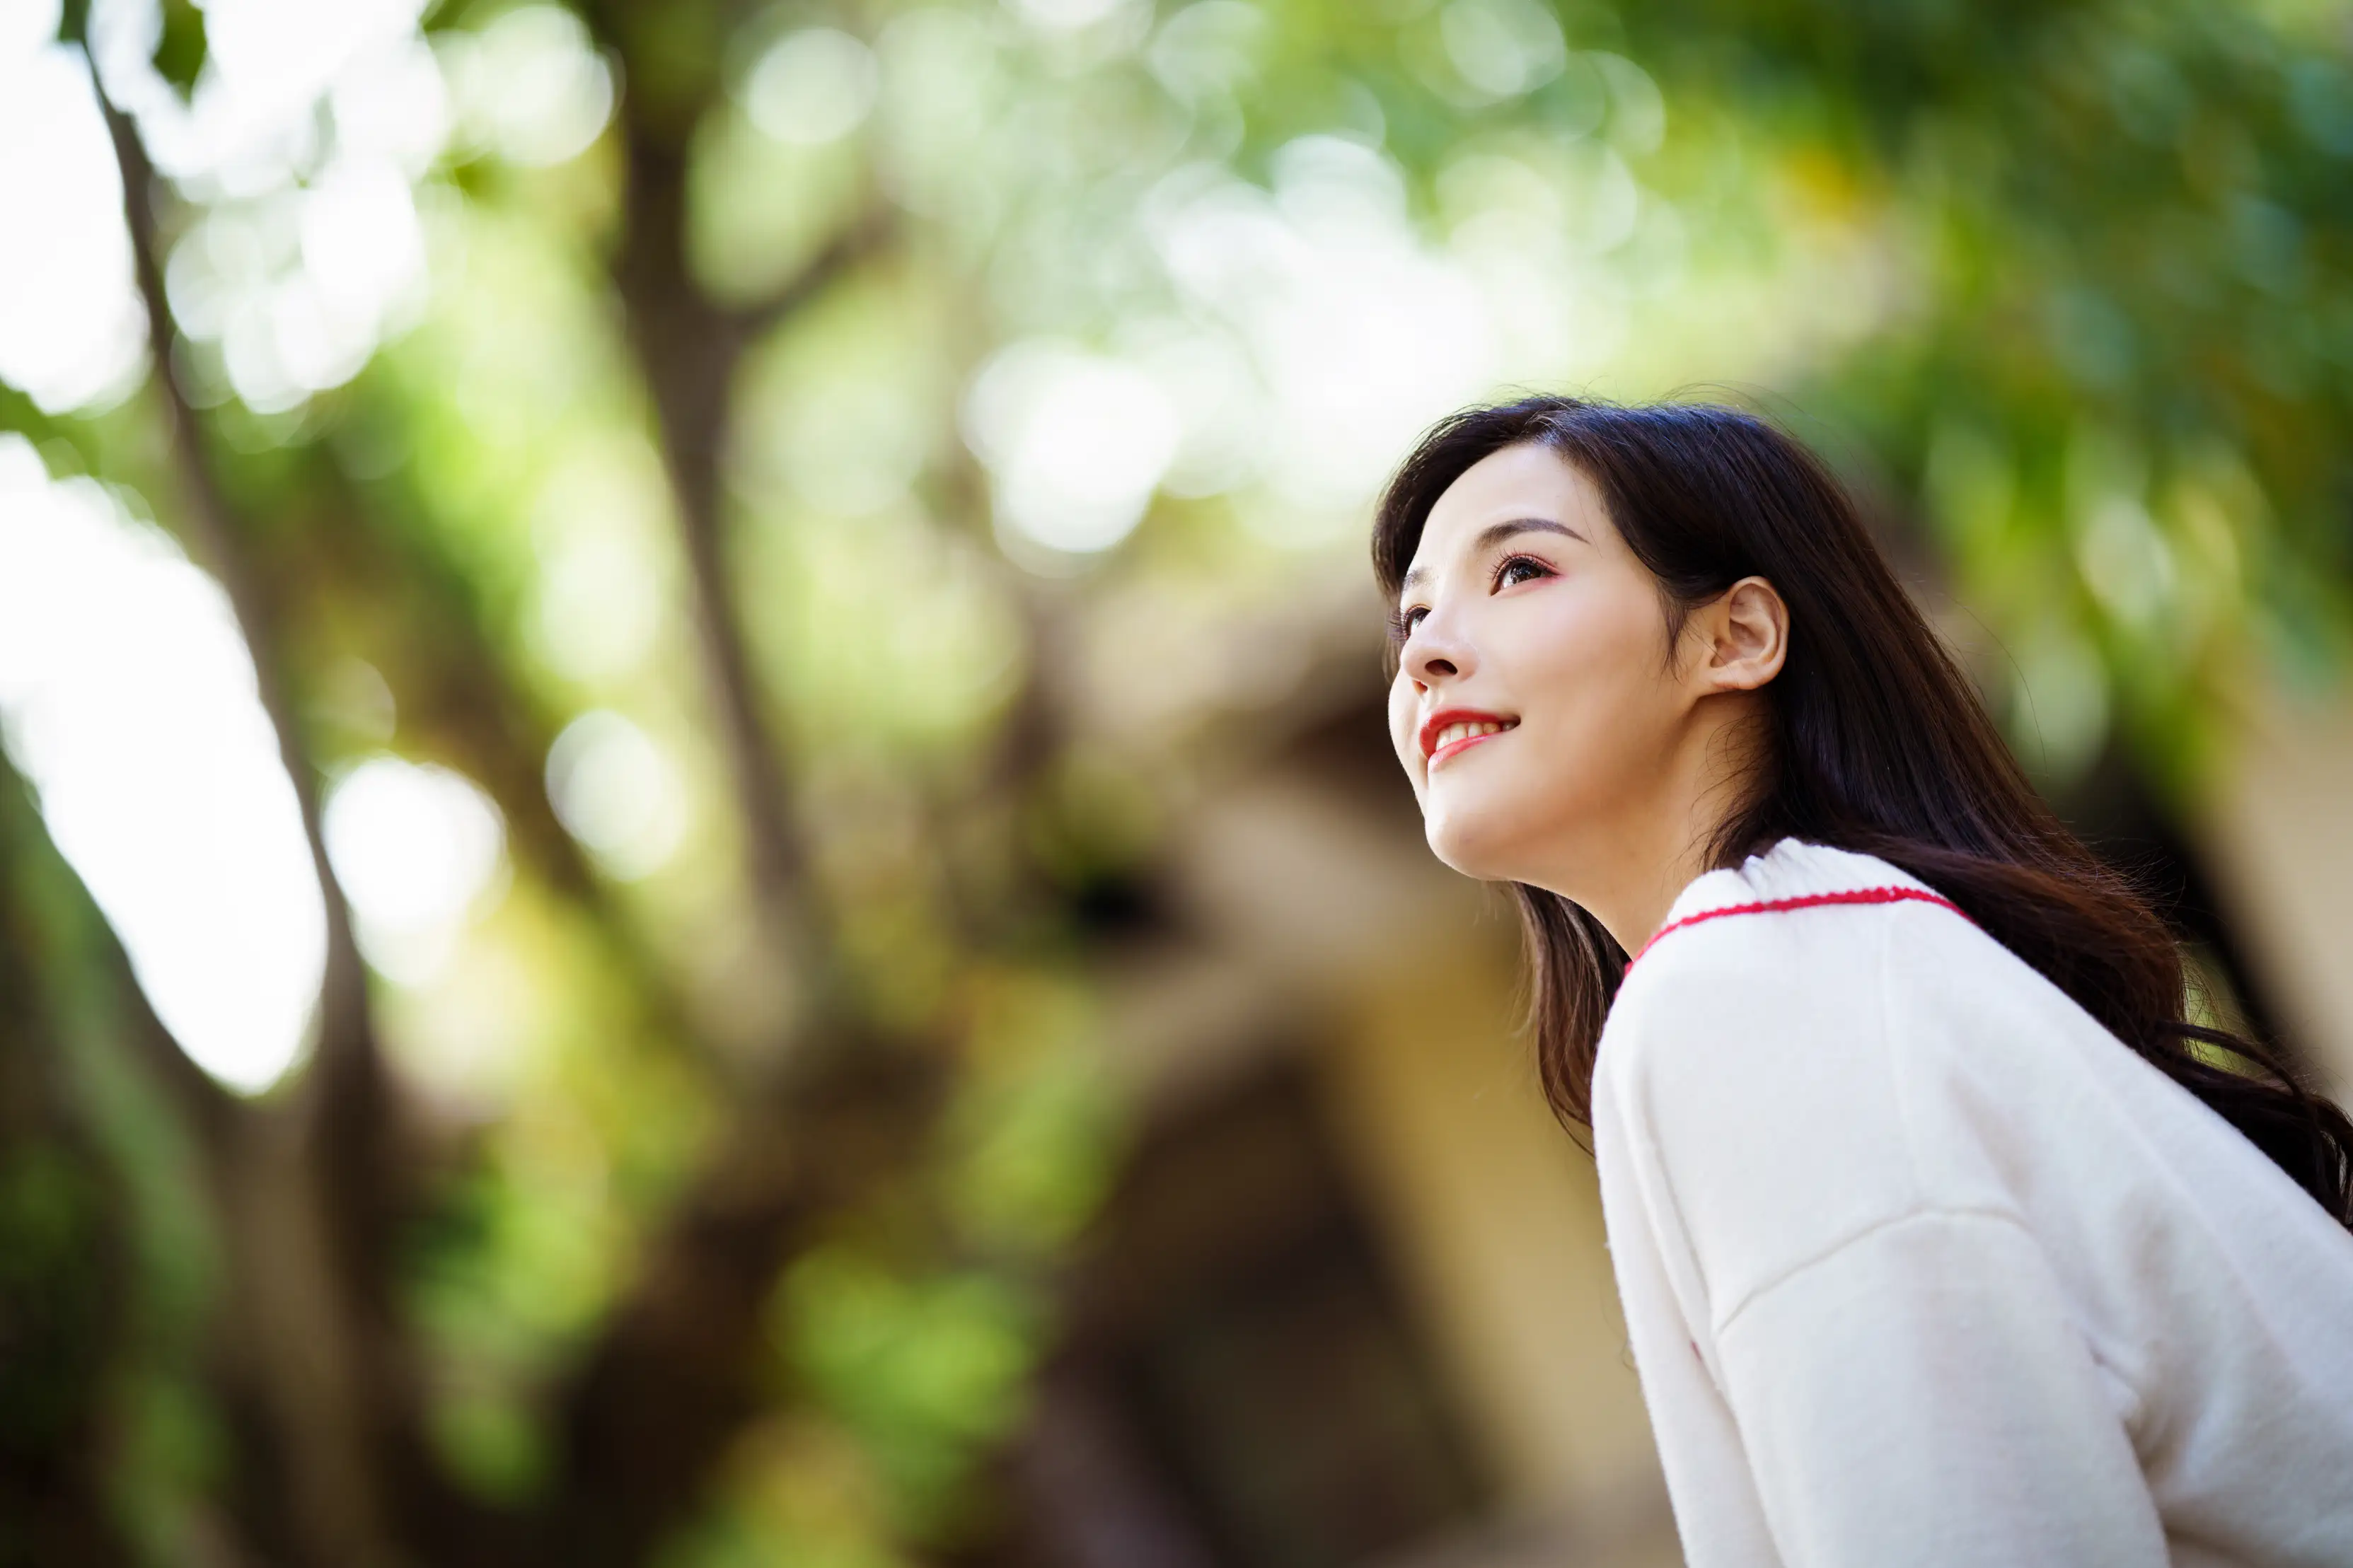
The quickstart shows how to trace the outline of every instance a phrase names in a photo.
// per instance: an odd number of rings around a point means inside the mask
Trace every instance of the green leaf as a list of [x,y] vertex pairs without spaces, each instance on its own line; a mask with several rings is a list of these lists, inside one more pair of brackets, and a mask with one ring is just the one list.
[[163,0],[161,37],[153,60],[158,71],[185,100],[190,95],[206,58],[207,43],[204,14],[194,0]]

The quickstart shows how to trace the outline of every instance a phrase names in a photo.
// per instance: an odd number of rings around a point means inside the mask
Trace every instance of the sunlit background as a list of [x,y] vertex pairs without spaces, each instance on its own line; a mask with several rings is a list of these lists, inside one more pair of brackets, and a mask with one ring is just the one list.
[[2331,900],[2352,873],[2353,24],[2303,0],[1915,6],[1495,0],[582,0],[576,6],[477,0],[0,0],[0,1563],[765,1563],[1288,1568],[1674,1561],[1581,1155],[1546,1121],[1513,1032],[1508,922],[1428,859],[1380,731],[1380,614],[1364,557],[1369,500],[1417,433],[1449,409],[1523,388],[1731,397],[1830,454],[2047,793],[2175,914],[2210,1008],[2353,1082],[2353,994]]

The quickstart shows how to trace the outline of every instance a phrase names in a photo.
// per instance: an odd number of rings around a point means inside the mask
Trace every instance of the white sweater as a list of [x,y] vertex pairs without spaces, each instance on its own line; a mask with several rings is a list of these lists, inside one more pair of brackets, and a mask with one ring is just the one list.
[[[1628,978],[1601,1037],[1592,1109],[1606,1224],[1634,1352],[1690,1568],[2024,1568],[2028,1565],[2353,1565],[2353,1237],[2225,1121],[2119,1042],[2064,994],[1911,878],[1880,859],[1794,841],[1691,883]],[[1887,888],[1902,901],[1814,901]]]

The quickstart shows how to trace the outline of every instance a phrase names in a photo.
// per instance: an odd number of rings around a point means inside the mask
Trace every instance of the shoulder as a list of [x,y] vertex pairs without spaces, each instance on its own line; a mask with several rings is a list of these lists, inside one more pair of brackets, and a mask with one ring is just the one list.
[[[1844,1098],[1867,1090],[1884,1054],[1887,959],[1894,924],[1926,916],[1968,929],[1960,917],[1931,902],[1932,890],[1883,861],[1820,846],[1787,841],[1736,868],[1707,873],[1685,889],[1656,934],[1630,963],[1601,1037],[1599,1067],[1617,1092],[1638,1099],[1621,1109],[1653,1111],[1726,1095],[1784,1115],[1841,1113]],[[1940,943],[1947,933],[1930,930],[1926,940]]]
[[[1883,1058],[1900,1049],[1908,1070],[1922,1078],[1957,1073],[2022,1085],[2060,1070],[2068,1057],[2088,1051],[2105,1062],[2123,1047],[2073,998],[1978,926],[1936,889],[1876,856],[1786,840],[1739,867],[1707,874],[1687,889],[1626,976],[1608,1025],[1627,1046],[1620,1059],[1653,1056],[1671,1060],[1733,1030],[1760,1044],[1734,1070],[1776,1071],[1778,1044],[1801,1051],[1819,1065]],[[2054,1053],[2054,1039],[2074,1048]]]
[[1917,1121],[1938,1113],[1919,1093],[1911,1014],[1920,1004],[1907,974],[1975,965],[1988,939],[1917,879],[1873,857],[1788,842],[1738,868],[1707,874],[1684,891],[1655,941],[1630,968],[1601,1040],[1595,1081],[1596,1138],[1617,1141],[1645,1164],[1714,1262],[1712,1289],[1767,1277],[1773,1268],[1940,1201],[1918,1158]]
[[1609,1039],[1628,1045],[1621,1057],[1684,1051],[1728,1031],[1765,1044],[1861,1030],[1879,1039],[1883,1011],[1890,1004],[1888,974],[1970,965],[1989,941],[1947,900],[1919,879],[1875,857],[1788,839],[1738,867],[1707,873],[1685,889],[1653,937],[1630,966],[1609,1023]]

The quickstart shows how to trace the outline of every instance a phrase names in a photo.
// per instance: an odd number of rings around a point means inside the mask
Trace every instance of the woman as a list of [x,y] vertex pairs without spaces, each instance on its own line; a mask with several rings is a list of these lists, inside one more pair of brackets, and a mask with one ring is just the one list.
[[2182,963],[2151,907],[2097,862],[2032,794],[1968,683],[1894,579],[1823,465],[1762,421],[1721,406],[1613,406],[1540,396],[1454,416],[1424,437],[1384,496],[1373,546],[1378,575],[1396,601],[1390,728],[1438,857],[1467,876],[1514,883],[1525,916],[1542,1081],[1565,1121],[1589,1126],[1628,1329],[1691,1565],[2353,1564],[2353,1125],[2257,1046],[2188,1021]]

